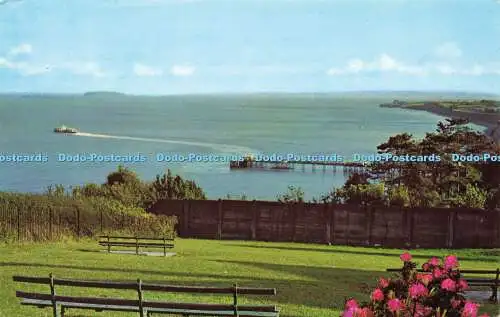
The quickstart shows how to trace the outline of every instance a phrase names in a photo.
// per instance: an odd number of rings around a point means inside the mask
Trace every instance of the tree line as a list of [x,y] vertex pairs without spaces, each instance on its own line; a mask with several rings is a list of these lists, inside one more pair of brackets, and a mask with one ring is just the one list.
[[[334,188],[329,192],[314,199],[310,202],[336,203],[360,203],[393,205],[409,207],[462,207],[492,209],[500,207],[500,162],[457,162],[452,160],[451,153],[460,153],[464,155],[486,153],[500,153],[500,147],[491,137],[468,128],[466,119],[447,119],[438,123],[435,132],[427,133],[422,140],[415,139],[411,134],[403,133],[393,136],[377,147],[379,154],[390,153],[394,155],[439,155],[442,159],[438,162],[376,162],[368,166],[364,172],[352,174],[341,188]],[[168,199],[182,199],[205,200],[207,196],[201,187],[191,180],[186,180],[168,170],[162,175],[157,175],[153,181],[142,181],[135,172],[120,165],[117,170],[110,173],[103,184],[88,184],[67,189],[60,185],[50,186],[44,194],[54,197],[62,196],[82,199],[105,200],[114,209],[147,210],[159,200]],[[287,192],[277,196],[277,200],[285,203],[304,201],[304,191],[299,187],[289,186]],[[236,197],[227,195],[227,199],[248,200],[247,195]]]

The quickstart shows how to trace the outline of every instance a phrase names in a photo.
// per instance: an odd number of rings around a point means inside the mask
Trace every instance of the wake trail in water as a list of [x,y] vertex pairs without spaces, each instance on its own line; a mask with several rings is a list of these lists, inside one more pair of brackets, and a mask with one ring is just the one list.
[[212,149],[219,152],[228,153],[242,154],[251,153],[258,153],[259,151],[246,147],[234,145],[224,144],[220,144],[200,142],[187,141],[166,139],[148,138],[127,136],[123,136],[91,133],[79,132],[72,135],[78,136],[95,138],[112,139],[145,142],[163,143],[196,146],[204,147]]

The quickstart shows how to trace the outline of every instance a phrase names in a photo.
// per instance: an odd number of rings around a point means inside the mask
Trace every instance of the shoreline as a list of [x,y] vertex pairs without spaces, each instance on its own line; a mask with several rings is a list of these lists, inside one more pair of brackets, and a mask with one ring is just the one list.
[[[430,104],[425,104],[423,105],[413,105],[391,106],[386,108],[394,108],[414,110],[420,111],[424,111],[447,118],[453,118],[464,117],[469,119],[470,123],[476,124],[484,127],[483,133],[487,135],[492,137],[497,143],[500,143],[500,130],[492,136],[491,135],[493,131],[497,126],[500,120],[500,116],[492,113],[483,113],[464,111],[451,110],[438,105]],[[381,107],[385,107],[382,104]]]

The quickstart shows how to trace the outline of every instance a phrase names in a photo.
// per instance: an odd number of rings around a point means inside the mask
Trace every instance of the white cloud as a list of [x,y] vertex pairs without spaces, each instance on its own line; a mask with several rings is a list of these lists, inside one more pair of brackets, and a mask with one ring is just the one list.
[[33,50],[32,46],[30,44],[24,43],[25,44],[21,44],[15,47],[13,47],[9,50],[9,54],[10,56],[14,56],[24,54],[31,54]]
[[98,63],[94,62],[71,62],[69,63],[64,63],[60,66],[55,66],[55,68],[66,70],[76,75],[88,75],[94,77],[105,77],[106,75]]
[[32,53],[33,49],[32,45],[24,43],[14,47],[12,47],[5,56],[0,56],[0,68],[9,69],[26,76],[43,74],[56,70],[69,72],[76,75],[87,75],[95,77],[105,77],[106,75],[100,66],[100,65],[95,62],[65,62],[55,63],[51,65],[47,64],[39,63],[27,60],[16,60],[22,55],[28,55]]
[[435,65],[434,69],[435,69],[436,73],[443,75],[454,75],[471,76],[494,75],[500,75],[500,63],[491,63],[493,64],[483,65],[476,64],[469,67],[455,67],[448,64],[441,64]]
[[361,71],[362,71],[365,66],[365,64],[362,60],[358,59],[353,59],[348,62],[348,64],[347,69],[352,72],[357,73]]
[[368,62],[358,59],[350,59],[345,67],[337,68],[332,68],[327,71],[327,74],[332,76],[339,75],[343,75],[356,74],[364,72],[389,72],[400,73],[417,76],[421,76],[430,74],[447,75],[473,76],[492,75],[500,75],[500,63],[491,63],[482,65],[478,64],[466,66],[462,65],[455,65],[447,63],[429,63],[422,65],[416,65],[406,64],[386,54],[381,54],[378,58],[372,61]]
[[448,75],[458,74],[458,70],[455,68],[449,65],[445,64],[440,64],[435,66],[437,72],[441,74]]
[[364,61],[360,59],[352,59],[348,61],[347,66],[340,68],[332,68],[327,71],[327,75],[333,75],[356,74],[362,72],[396,72],[409,74],[414,75],[424,75],[428,72],[425,67],[416,65],[408,65],[397,60],[389,55],[384,53],[380,55],[377,59],[369,62]]
[[143,64],[137,63],[136,63],[133,68],[134,73],[138,76],[161,76],[163,73],[163,71],[159,69],[154,68]]
[[193,75],[196,69],[195,68],[195,67],[187,65],[175,65],[170,69],[170,73],[175,76],[189,76]]
[[4,5],[10,3],[16,2],[20,2],[23,0],[0,0],[0,5]]
[[0,56],[0,68],[5,68],[17,71],[23,75],[28,76],[33,75],[37,75],[49,72],[53,69],[48,65],[35,65],[25,62],[14,62]]
[[437,47],[436,48],[434,52],[437,57],[445,59],[453,58],[457,58],[462,56],[462,52],[461,50],[455,42],[447,42],[442,44]]

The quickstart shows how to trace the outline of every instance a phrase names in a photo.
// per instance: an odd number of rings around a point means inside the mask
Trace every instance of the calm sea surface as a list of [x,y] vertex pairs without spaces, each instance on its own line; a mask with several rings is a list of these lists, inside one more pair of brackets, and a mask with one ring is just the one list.
[[[148,157],[146,162],[123,164],[131,167],[144,179],[150,179],[169,168],[175,173],[197,182],[211,198],[244,194],[253,199],[275,200],[277,195],[286,191],[288,185],[300,186],[306,193],[307,198],[316,197],[343,183],[344,179],[342,172],[316,170],[274,171],[239,170],[230,172],[229,163],[203,162],[168,163],[156,161],[156,153],[189,155],[189,153],[222,155],[254,153],[301,154],[339,154],[349,160],[354,153],[375,153],[376,146],[395,133],[408,132],[418,137],[434,130],[437,122],[442,118],[425,112],[380,108],[378,104],[390,101],[398,96],[300,95],[258,95],[142,97],[120,96],[0,96],[0,154],[44,153],[48,155],[48,163],[0,163],[0,190],[42,192],[51,184],[77,185],[89,182],[103,183],[108,172],[115,170],[119,163],[88,162],[84,163],[58,162],[58,153],[75,155],[81,153],[132,155],[140,153]],[[53,128],[63,124],[80,129],[84,135],[65,135],[52,133]]]

